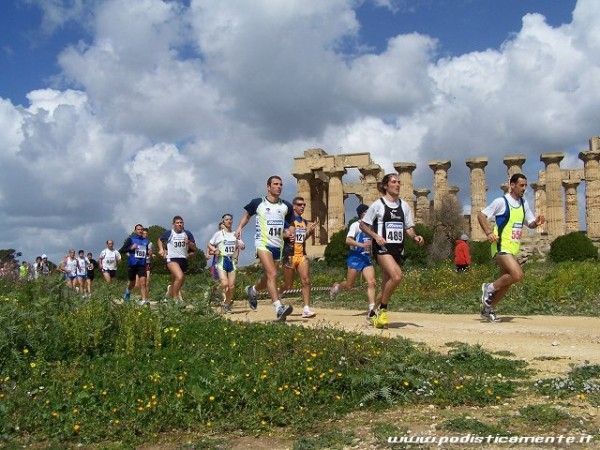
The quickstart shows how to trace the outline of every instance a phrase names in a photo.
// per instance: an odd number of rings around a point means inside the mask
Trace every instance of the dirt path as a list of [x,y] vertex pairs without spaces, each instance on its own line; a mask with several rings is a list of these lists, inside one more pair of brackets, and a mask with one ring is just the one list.
[[[538,372],[537,376],[544,377],[561,375],[569,371],[571,365],[586,362],[600,364],[600,318],[561,316],[502,316],[502,322],[498,323],[483,322],[478,315],[454,315],[419,313],[393,312],[389,313],[390,327],[386,330],[377,330],[368,325],[365,320],[365,312],[361,310],[329,309],[317,308],[317,316],[312,319],[304,319],[300,318],[301,306],[294,304],[295,310],[288,318],[287,323],[304,326],[316,326],[331,325],[350,331],[394,337],[399,336],[427,344],[430,348],[446,353],[449,348],[446,344],[450,342],[461,342],[480,345],[491,352],[511,352],[517,358],[525,360]],[[256,322],[269,322],[274,320],[274,310],[267,302],[261,301],[257,311],[251,311],[243,302],[236,302],[233,312],[229,317],[233,320]]]

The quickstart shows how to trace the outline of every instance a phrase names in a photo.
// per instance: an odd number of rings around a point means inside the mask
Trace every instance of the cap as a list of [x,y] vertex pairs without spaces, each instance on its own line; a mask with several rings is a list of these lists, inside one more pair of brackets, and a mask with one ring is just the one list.
[[470,240],[469,239],[468,235],[463,233],[460,237],[460,240],[466,241]]
[[356,209],[356,212],[359,217],[366,211],[368,210],[368,206],[364,204],[360,204]]
[[47,255],[46,254],[42,254],[41,257],[43,259],[47,259]]

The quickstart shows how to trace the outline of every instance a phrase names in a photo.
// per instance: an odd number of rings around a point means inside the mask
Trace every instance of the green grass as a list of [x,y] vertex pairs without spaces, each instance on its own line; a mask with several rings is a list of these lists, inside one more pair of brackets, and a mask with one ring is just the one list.
[[[295,430],[312,429],[323,417],[340,418],[353,410],[386,408],[390,405],[486,405],[503,403],[521,385],[553,398],[576,396],[598,406],[600,398],[600,365],[577,366],[567,377],[522,384],[529,375],[524,362],[497,357],[513,355],[506,351],[492,356],[481,348],[452,341],[448,355],[436,353],[401,338],[389,339],[344,332],[331,328],[308,329],[270,324],[233,323],[217,317],[208,306],[211,281],[203,274],[187,277],[183,297],[195,307],[190,312],[170,304],[154,309],[112,303],[122,295],[125,283],[121,280],[109,285],[98,279],[92,300],[83,300],[52,278],[24,284],[0,283],[0,445],[43,441],[50,446],[65,442],[128,446],[152,440],[161,433],[179,432],[224,433],[234,431],[262,433],[280,425]],[[598,315],[600,265],[587,263],[527,264],[525,281],[511,290],[502,306],[503,314],[567,314]],[[496,275],[494,265],[476,266],[466,274],[456,274],[448,264],[426,269],[406,269],[406,277],[390,306],[396,310],[478,313],[480,283]],[[314,295],[316,306],[364,308],[364,291],[359,289],[330,300],[327,293]],[[313,264],[313,286],[327,286],[342,279],[345,271]],[[297,441],[296,446],[340,446],[350,435],[332,433]],[[243,286],[256,280],[261,270],[255,267],[239,272],[236,298],[243,298]],[[154,276],[151,285],[151,299],[160,300],[168,283],[166,276]],[[476,429],[479,425],[463,418],[448,426]],[[535,416],[536,411],[525,409],[520,413]],[[546,423],[552,420],[551,411],[547,411]]]
[[501,435],[506,436],[511,434],[510,432],[496,425],[490,425],[468,416],[462,415],[460,416],[445,420],[442,425],[445,430],[463,433],[472,433],[480,436],[495,435]]
[[573,367],[569,374],[564,377],[549,378],[539,380],[534,383],[534,387],[540,394],[548,396],[552,398],[566,398],[575,396],[580,399],[588,401],[594,406],[600,405],[600,365],[596,364],[584,364],[584,365]]
[[293,450],[306,450],[335,449],[341,449],[346,448],[352,444],[354,439],[354,434],[348,431],[347,432],[334,430],[314,436],[308,436],[297,439],[294,443]]
[[567,422],[571,422],[571,416],[568,414],[550,405],[543,404],[541,405],[529,405],[519,409],[520,415],[523,420],[531,424],[547,426],[553,426],[561,423],[566,424]]
[[[524,266],[525,276],[524,280],[511,288],[499,307],[503,314],[528,315],[536,314],[545,315],[573,315],[600,316],[600,283],[596,283],[600,276],[600,265],[596,262],[584,262],[546,263],[532,262]],[[484,265],[473,265],[470,271],[459,274],[454,271],[454,266],[448,263],[426,268],[408,267],[404,270],[404,277],[400,286],[394,294],[390,303],[391,310],[401,311],[461,314],[479,314],[480,306],[481,284],[495,279],[499,274],[497,267],[492,263]],[[359,279],[355,290],[340,293],[335,299],[331,300],[326,292],[315,293],[315,303],[327,307],[335,307],[363,309],[366,305],[365,290]],[[314,263],[312,270],[312,285],[317,286],[330,286],[337,281],[341,281],[345,278],[346,270],[342,268],[330,268],[321,263]],[[239,299],[244,297],[241,285],[253,283],[256,276],[240,275],[240,287],[236,293]],[[379,268],[375,268],[380,280]]]
[[384,408],[390,405],[432,404],[439,405],[493,405],[514,394],[517,384],[528,375],[524,362],[495,358],[478,347],[458,346],[447,355],[432,352],[401,338],[391,339],[349,333],[326,327],[312,329],[274,324],[232,323],[212,313],[202,291],[191,279],[186,297],[196,308],[188,311],[168,304],[157,309],[112,304],[111,299],[118,296],[123,286],[99,284],[92,300],[84,300],[52,283],[34,283],[21,287],[8,287],[0,300],[0,435],[6,442],[91,443],[95,442],[132,444],[152,440],[159,433],[185,431],[212,432],[262,432],[281,425],[296,430],[308,429],[325,417],[337,419],[354,410]]

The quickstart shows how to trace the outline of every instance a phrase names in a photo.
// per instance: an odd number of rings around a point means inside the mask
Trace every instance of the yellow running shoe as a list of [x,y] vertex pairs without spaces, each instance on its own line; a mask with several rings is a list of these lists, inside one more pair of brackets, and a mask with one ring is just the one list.
[[388,328],[389,324],[389,318],[388,320],[387,310],[383,309],[378,312],[378,313],[373,319],[373,325],[375,328],[382,329]]

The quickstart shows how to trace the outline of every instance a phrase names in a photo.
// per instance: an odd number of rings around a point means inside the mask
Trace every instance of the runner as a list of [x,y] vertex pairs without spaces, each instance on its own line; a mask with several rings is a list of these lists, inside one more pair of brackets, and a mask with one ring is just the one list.
[[311,286],[310,279],[309,261],[306,256],[305,245],[306,239],[312,235],[319,221],[309,223],[302,217],[306,204],[304,198],[300,197],[295,197],[292,202],[294,215],[292,223],[296,233],[288,239],[285,240],[283,252],[284,280],[280,289],[281,293],[292,288],[296,270],[300,276],[302,287],[302,294],[304,306],[302,316],[304,318],[311,318],[317,315],[310,307]]
[[[146,272],[146,282],[147,290],[149,293],[150,287],[151,263],[151,258],[153,254],[153,245],[148,236],[148,228],[144,228],[142,233],[143,238],[148,240],[148,249],[145,268]],[[139,277],[136,277],[136,281],[135,288],[140,288],[139,281]]]
[[99,265],[97,261],[93,259],[93,255],[91,252],[87,252],[87,258],[88,262],[87,266],[86,289],[88,297],[91,297],[92,284],[95,278],[95,272]]
[[41,259],[42,257],[42,275],[44,276],[48,276],[50,273],[50,266],[48,262],[47,256],[46,254],[42,254]]
[[360,229],[371,237],[372,241],[373,253],[382,269],[382,283],[379,308],[371,321],[376,328],[386,328],[389,324],[387,313],[388,303],[393,293],[402,280],[401,266],[404,259],[404,240],[405,234],[412,238],[418,245],[424,245],[423,237],[415,233],[413,216],[412,211],[408,203],[399,198],[400,185],[398,175],[394,173],[385,175],[377,188],[384,195],[369,207],[360,223]]
[[35,262],[33,266],[33,278],[36,279],[40,278],[42,275],[42,258],[41,256],[37,256]]
[[184,229],[184,222],[182,216],[175,216],[173,219],[172,229],[163,233],[158,242],[159,255],[166,259],[167,267],[171,275],[171,284],[168,285],[166,296],[181,302],[181,290],[188,267],[188,256],[192,254],[196,249],[196,245],[192,233]]
[[355,280],[358,273],[362,273],[367,283],[367,293],[368,303],[367,320],[371,321],[376,314],[375,310],[376,302],[376,278],[371,256],[371,238],[364,232],[360,228],[360,223],[369,207],[364,204],[360,204],[356,210],[358,220],[350,225],[346,239],[346,244],[350,246],[350,250],[347,260],[347,273],[346,280],[340,283],[335,283],[330,290],[331,297],[335,297],[341,290],[351,290],[354,286]]
[[[527,187],[527,178],[521,172],[511,176],[509,184],[509,193],[496,199],[489,205],[477,214],[478,221],[492,247],[492,256],[501,271],[501,276],[492,283],[483,283],[481,300],[482,304],[481,317],[492,322],[502,321],[496,314],[495,307],[502,299],[511,285],[521,281],[525,277],[522,269],[516,258],[519,252],[523,228],[523,224],[532,229],[546,222],[544,216],[540,215],[536,217],[530,208],[527,200],[522,197]],[[492,230],[489,221],[495,217],[495,224]]]
[[70,249],[67,255],[60,264],[58,270],[64,274],[66,285],[74,290],[76,288],[77,270],[77,261],[74,249]]
[[263,276],[255,285],[246,287],[249,305],[252,310],[257,310],[257,291],[267,288],[276,312],[276,320],[285,321],[287,317],[293,310],[293,306],[282,304],[279,298],[276,281],[277,274],[282,254],[284,232],[289,236],[295,231],[290,226],[286,232],[285,224],[291,224],[293,208],[290,204],[280,198],[282,190],[282,179],[278,176],[270,176],[267,181],[267,193],[265,197],[253,199],[244,207],[245,211],[236,230],[236,238],[240,240],[243,227],[247,224],[252,216],[256,214],[256,221],[255,242],[256,254],[259,259],[264,270]]
[[136,224],[134,228],[134,232],[126,239],[120,251],[127,253],[128,277],[128,284],[122,297],[126,301],[130,300],[131,291],[136,285],[136,279],[138,280],[138,284],[141,294],[141,299],[138,303],[141,305],[145,305],[149,304],[148,299],[148,290],[146,282],[146,260],[148,252],[148,239],[143,236],[144,227],[140,224]]
[[77,260],[77,266],[76,275],[77,273],[76,281],[76,285],[75,290],[81,293],[82,297],[86,297],[87,270],[87,266],[89,262],[85,256],[84,250],[79,250]]
[[106,241],[107,247],[100,253],[99,260],[99,264],[102,271],[103,276],[107,283],[111,283],[113,278],[115,278],[117,271],[117,266],[121,259],[121,254],[114,249],[114,243],[111,239]]
[[215,267],[217,272],[224,298],[222,307],[225,313],[230,313],[233,301],[233,294],[235,289],[236,267],[239,253],[244,247],[243,241],[237,239],[232,230],[233,215],[225,213],[222,217],[223,228],[218,231],[213,235],[208,244],[209,253],[216,257],[216,262]]

